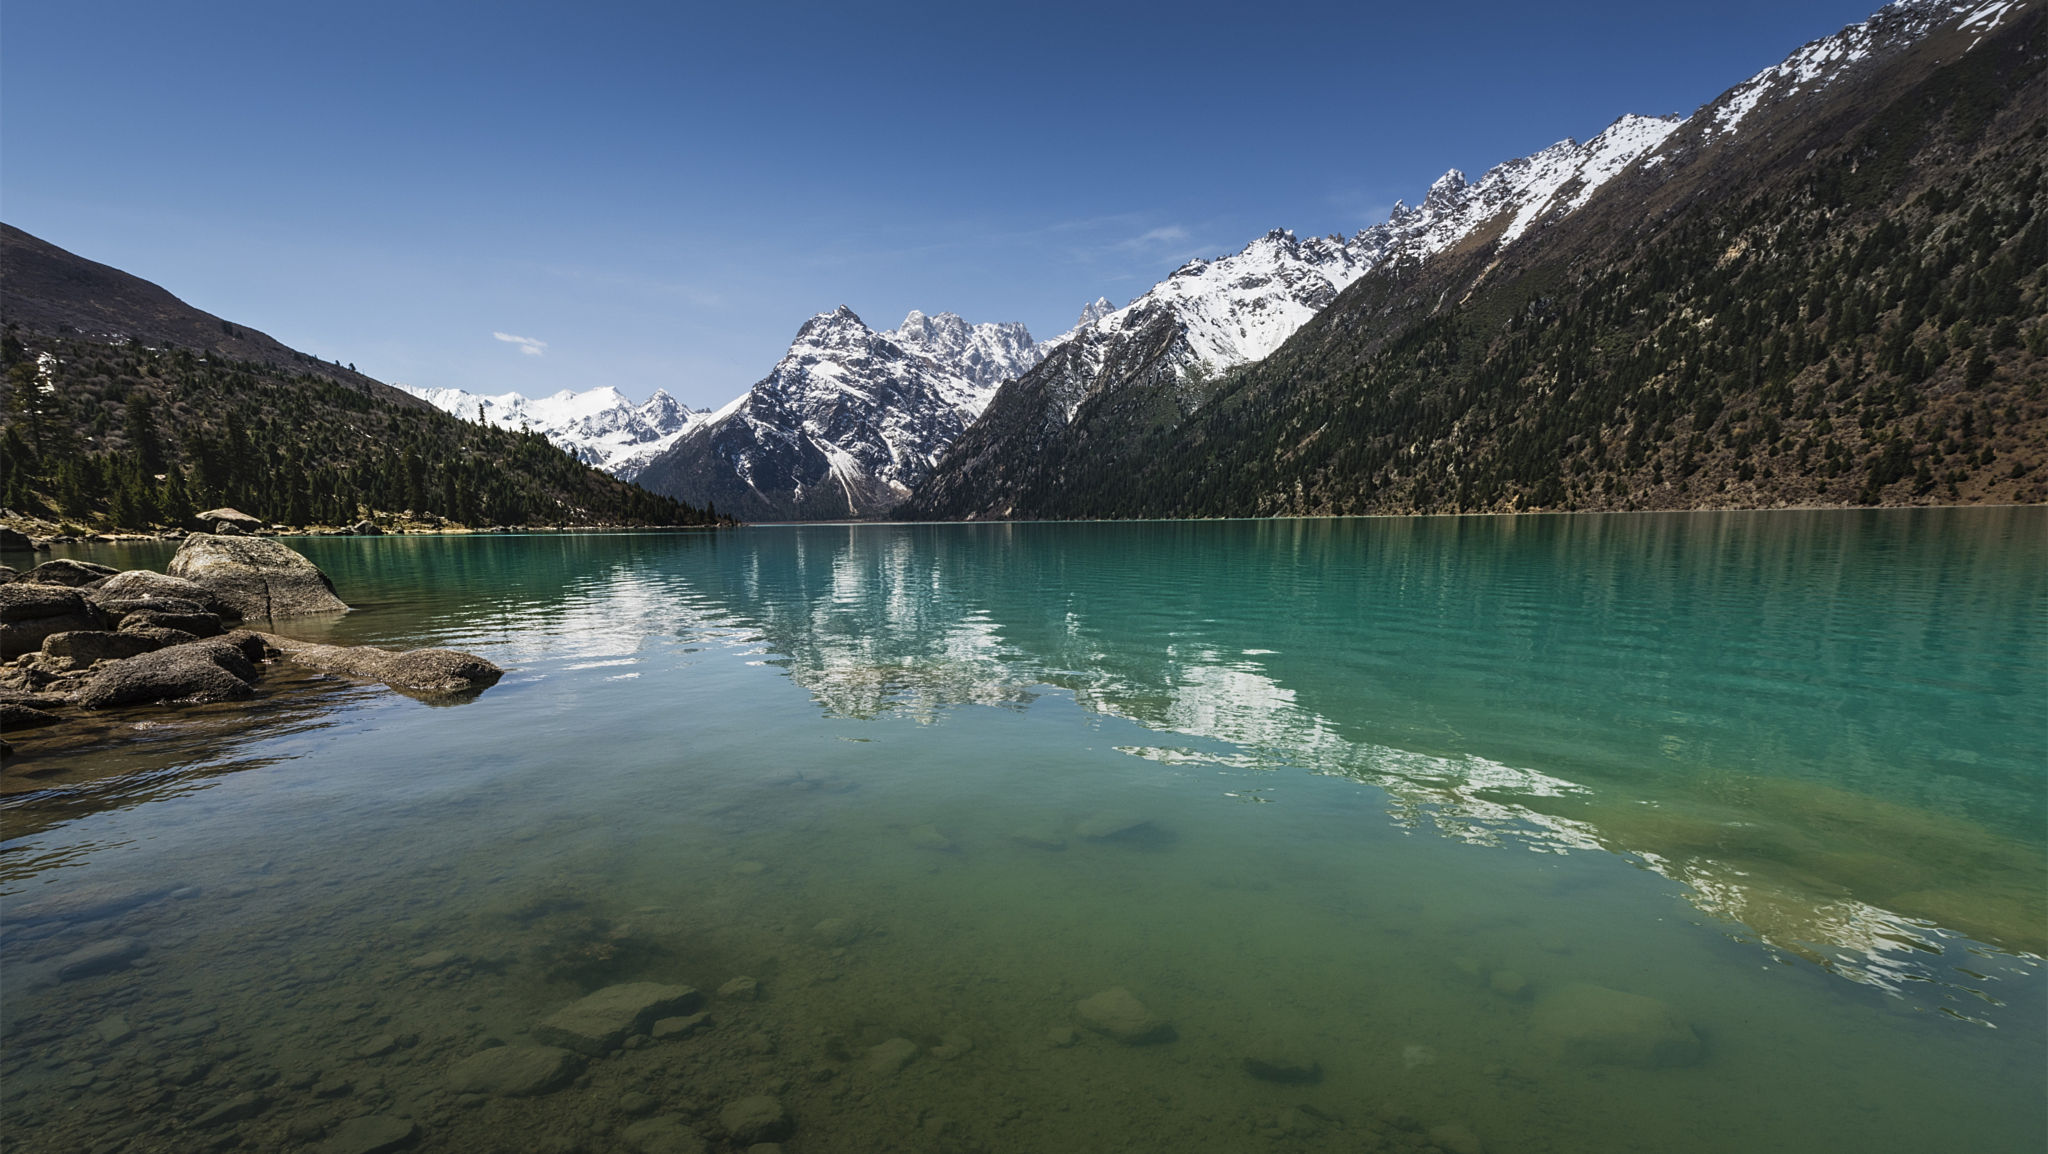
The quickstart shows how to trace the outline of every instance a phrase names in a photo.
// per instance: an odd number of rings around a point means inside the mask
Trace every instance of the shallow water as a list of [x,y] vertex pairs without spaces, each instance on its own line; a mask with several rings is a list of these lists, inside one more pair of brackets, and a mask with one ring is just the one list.
[[[675,1116],[724,1149],[723,1105],[771,1092],[795,1120],[789,1151],[1166,1149],[1604,1151],[2035,1149],[2043,1138],[2048,904],[2048,509],[1076,525],[802,527],[710,534],[303,540],[357,613],[279,630],[335,642],[465,647],[515,670],[473,701],[434,704],[276,666],[260,709],[144,710],[22,735],[4,776],[4,1115],[19,1150],[313,1148],[344,1119],[374,1113],[417,1123],[419,1150],[631,1150],[640,1118]],[[710,1029],[613,1053],[575,1084],[539,1097],[474,1099],[448,1089],[446,1067],[603,985],[645,979],[715,990],[737,974],[760,979],[760,1000],[712,997]],[[1572,1047],[1558,1023],[1584,983],[1659,1000],[1697,1046],[1652,1068]],[[1125,986],[1172,1027],[1173,1040],[1129,1047],[1087,1030],[1056,1046],[1079,998]],[[49,966],[85,946],[126,935],[149,949],[126,969],[54,982]],[[1272,1041],[1316,1064],[1312,1081],[1271,1082],[1245,1069]],[[867,1049],[905,1036],[921,1054],[898,1074],[868,1070]],[[98,546],[74,556],[160,568],[167,548]],[[205,1113],[246,1093],[244,1118]]]

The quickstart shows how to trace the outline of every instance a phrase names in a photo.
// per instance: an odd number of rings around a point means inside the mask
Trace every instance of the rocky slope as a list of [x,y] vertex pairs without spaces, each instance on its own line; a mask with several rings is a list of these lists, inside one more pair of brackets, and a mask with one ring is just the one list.
[[1909,0],[1796,52],[1680,122],[1618,121],[1610,146],[1569,166],[1543,153],[1466,186],[1441,181],[1414,221],[1395,213],[1413,259],[1383,259],[1269,356],[1196,391],[1173,379],[1179,325],[1162,321],[1122,381],[1082,365],[1058,396],[1042,378],[1067,367],[1059,353],[1001,393],[905,508],[911,515],[1046,517],[1261,515],[1476,510],[1673,508],[2040,501],[2048,441],[2044,164],[2048,164],[2048,20],[2037,5]]
[[583,462],[631,482],[646,464],[676,442],[709,412],[686,408],[664,390],[657,390],[646,402],[635,404],[614,388],[604,387],[579,392],[564,390],[547,397],[530,399],[520,394],[482,395],[451,388],[397,386],[457,417],[484,422],[508,430],[531,430]]
[[881,515],[902,501],[945,449],[981,413],[999,382],[1036,364],[1044,351],[1022,324],[968,324],[954,314],[911,313],[897,330],[877,332],[844,306],[807,321],[779,364],[746,394],[695,424],[676,444],[647,464],[637,478],[645,487],[751,521],[860,518]]
[[1530,157],[1500,164],[1473,183],[1455,169],[1445,174],[1414,209],[1398,203],[1387,221],[1351,236],[1297,239],[1291,231],[1275,229],[1229,257],[1189,262],[1128,306],[1091,318],[1050,348],[1041,364],[998,392],[985,416],[945,455],[898,514],[909,517],[1001,517],[1019,515],[1017,495],[1046,481],[1048,467],[1069,454],[1091,454],[1095,431],[1074,421],[1084,403],[1115,417],[1113,423],[1138,428],[1177,424],[1205,404],[1225,372],[1268,356],[1346,289],[1375,270],[1409,266],[1472,246],[1509,244],[1579,209],[1602,185],[1661,143],[1677,127],[1678,119],[1625,116],[1586,144],[1567,139]]

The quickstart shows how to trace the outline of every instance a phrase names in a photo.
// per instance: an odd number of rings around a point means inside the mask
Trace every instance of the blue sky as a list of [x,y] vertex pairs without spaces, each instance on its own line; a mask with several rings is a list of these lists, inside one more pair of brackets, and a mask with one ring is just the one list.
[[1622,113],[1688,112],[1807,41],[1867,16],[1877,0],[1725,0],[1709,4],[1041,4],[1013,7],[898,4],[240,4],[9,0],[0,29],[0,218],[69,249],[160,283],[191,303],[389,381],[534,395],[610,384],[637,400],[662,387],[696,407],[723,403],[767,372],[806,317],[844,303],[880,329],[913,308],[1027,323],[1040,338],[1062,332],[1096,295],[1124,303],[1190,256],[1231,252],[1272,226],[1308,233],[1356,232],[1454,166],[1471,175],[1569,136],[1586,139]]

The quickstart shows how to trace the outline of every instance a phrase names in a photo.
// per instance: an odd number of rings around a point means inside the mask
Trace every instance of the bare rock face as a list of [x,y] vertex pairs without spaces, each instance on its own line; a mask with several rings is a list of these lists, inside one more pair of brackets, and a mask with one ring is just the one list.
[[294,662],[327,671],[348,674],[383,682],[392,687],[429,693],[452,693],[487,687],[502,678],[503,670],[488,660],[470,654],[444,649],[423,649],[401,652],[366,646],[344,647],[305,642],[270,634],[256,635]]
[[453,1091],[465,1093],[484,1093],[514,1097],[538,1095],[560,1087],[581,1073],[585,1063],[581,1055],[554,1046],[502,1046],[484,1050],[456,1063],[449,1071],[449,1086]]
[[60,632],[101,629],[101,617],[78,591],[62,586],[15,582],[0,585],[0,659],[10,659],[38,651],[47,637]]
[[331,581],[308,558],[272,540],[194,533],[186,539],[168,567],[170,576],[187,579],[212,591],[244,620],[270,619],[344,612],[350,608],[336,596]]
[[535,1026],[531,1034],[536,1041],[599,1057],[617,1047],[629,1035],[645,1032],[655,1020],[694,1010],[704,999],[693,987],[637,982],[608,987],[567,1006]]
[[255,666],[240,647],[225,638],[173,646],[105,665],[94,672],[77,701],[88,708],[165,701],[205,702],[243,699],[254,696]]
[[1124,987],[1113,987],[1076,1004],[1076,1013],[1082,1023],[1090,1028],[1126,1044],[1135,1045],[1170,1040],[1174,1035],[1171,1026],[1156,1016]]
[[168,599],[195,606],[200,611],[227,618],[239,617],[228,601],[206,587],[195,582],[148,570],[130,570],[110,577],[90,594],[91,598],[111,612],[113,604],[125,600]]
[[1694,1030],[1663,1001],[1587,983],[1573,983],[1544,994],[1536,1003],[1531,1020],[1539,1035],[1546,1037],[1562,1058],[1578,1062],[1629,1066],[1647,1069],[1692,1065],[1700,1060],[1703,1048]]

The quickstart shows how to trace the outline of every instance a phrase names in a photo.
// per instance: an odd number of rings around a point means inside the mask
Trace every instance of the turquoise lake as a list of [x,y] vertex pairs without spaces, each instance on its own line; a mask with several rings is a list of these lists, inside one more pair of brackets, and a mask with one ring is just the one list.
[[[1098,524],[797,526],[710,533],[285,539],[324,568],[355,613],[269,628],[334,643],[465,648],[511,671],[475,698],[426,700],[274,663],[254,704],[127,710],[10,737],[0,848],[0,1120],[15,1151],[347,1150],[347,1120],[371,1114],[414,1127],[411,1149],[455,1152],[747,1150],[721,1115],[732,1101],[770,1094],[789,1115],[784,1150],[1641,1152],[2035,1150],[2048,1126],[2048,508]],[[448,1070],[487,1047],[530,1045],[534,1025],[590,991],[643,980],[703,990],[709,1022],[593,1058],[574,1080],[530,1097],[464,1092]],[[1120,987],[1164,1025],[1142,1045],[1092,1030],[1076,1003]],[[63,982],[58,960],[117,937],[147,948],[129,967]],[[67,550],[119,568],[163,568],[169,543]]]

